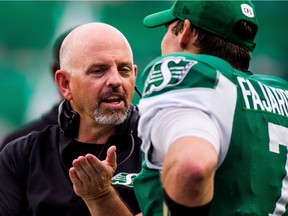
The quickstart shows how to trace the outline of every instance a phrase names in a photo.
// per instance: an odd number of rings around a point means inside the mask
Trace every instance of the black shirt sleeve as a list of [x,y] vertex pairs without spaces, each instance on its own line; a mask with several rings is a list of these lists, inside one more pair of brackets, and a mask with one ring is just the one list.
[[27,159],[25,155],[25,145],[21,145],[23,144],[16,141],[6,146],[0,153],[0,211],[0,215],[11,216],[19,215],[23,216],[26,215],[25,204],[25,183],[26,181],[24,176],[26,171],[25,167],[27,163]]

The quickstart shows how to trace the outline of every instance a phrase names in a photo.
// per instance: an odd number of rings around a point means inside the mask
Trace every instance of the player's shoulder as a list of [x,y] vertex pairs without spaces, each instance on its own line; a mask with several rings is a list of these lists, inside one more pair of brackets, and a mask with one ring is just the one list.
[[267,86],[272,86],[276,88],[280,88],[287,89],[288,87],[288,82],[280,77],[274,76],[275,75],[259,74],[253,74],[253,79],[254,79],[263,83],[264,84],[269,85]]
[[148,64],[143,73],[141,73],[141,77],[144,82],[143,83],[144,95],[150,94],[153,92],[165,92],[171,89],[175,90],[179,89],[200,87],[205,88],[215,88],[218,82],[219,77],[219,73],[226,73],[223,75],[227,76],[233,74],[234,70],[229,63],[218,57],[200,54],[195,54],[185,53],[174,53],[167,55],[158,57]]
[[152,76],[158,76],[160,73],[165,76],[165,71],[170,71],[175,77],[177,73],[178,74],[184,74],[189,71],[190,74],[204,74],[210,76],[215,76],[218,72],[226,74],[231,74],[235,71],[231,65],[225,60],[215,56],[202,54],[195,54],[182,52],[180,53],[173,53],[166,55],[157,57],[148,64],[141,75],[144,80]]
[[186,52],[179,52],[177,53],[173,53],[161,56],[158,57],[151,61],[149,65],[148,66],[154,65],[158,63],[176,61],[176,62],[185,61],[196,61],[198,64],[203,65],[209,65],[212,67],[224,66],[229,68],[233,68],[232,67],[228,62],[223,59],[212,55],[200,54],[194,54]]

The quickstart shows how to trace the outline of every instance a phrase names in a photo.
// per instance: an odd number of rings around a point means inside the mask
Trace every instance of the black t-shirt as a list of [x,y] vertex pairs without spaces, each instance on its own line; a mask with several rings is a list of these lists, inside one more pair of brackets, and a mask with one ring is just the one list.
[[140,211],[134,192],[131,181],[141,169],[141,153],[140,149],[141,141],[134,133],[120,134],[111,137],[105,145],[95,145],[80,143],[70,138],[64,136],[60,133],[59,126],[50,126],[40,132],[34,132],[26,136],[11,142],[0,152],[0,215],[10,216],[19,215],[23,216],[27,215],[40,216],[69,216],[85,216],[90,214],[85,204],[81,198],[74,193],[72,184],[69,176],[68,171],[71,166],[72,160],[89,152],[103,159],[109,146],[116,145],[117,149],[117,160],[118,166],[112,181],[114,187],[130,209],[137,215]]

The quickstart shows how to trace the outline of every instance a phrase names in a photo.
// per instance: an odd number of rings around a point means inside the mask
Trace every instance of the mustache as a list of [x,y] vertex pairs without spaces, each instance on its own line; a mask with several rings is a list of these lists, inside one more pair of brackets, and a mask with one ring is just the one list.
[[127,97],[125,93],[122,89],[118,88],[111,88],[113,87],[109,88],[103,92],[99,95],[99,102],[106,100],[113,97],[113,98],[117,98],[118,100],[122,100],[126,102],[126,99]]

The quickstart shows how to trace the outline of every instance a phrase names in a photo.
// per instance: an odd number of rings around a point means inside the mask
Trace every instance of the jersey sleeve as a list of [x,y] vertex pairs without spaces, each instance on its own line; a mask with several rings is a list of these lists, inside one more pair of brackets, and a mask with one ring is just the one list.
[[[235,106],[237,97],[236,94],[236,86],[218,70],[218,67],[206,63],[202,60],[193,55],[173,54],[157,59],[144,70],[143,79],[145,82],[143,97],[139,104],[140,115],[141,115],[138,129],[139,135],[142,140],[142,149],[145,153],[147,167],[159,169],[162,167],[153,163],[151,159],[151,152],[153,152],[155,147],[151,139],[153,125],[158,121],[158,113],[165,112],[169,109],[190,109],[200,113],[207,117],[215,130],[218,135],[218,141],[214,140],[212,144],[219,150],[219,166],[225,157],[230,142]],[[210,134],[211,127],[201,128],[202,134]],[[196,121],[191,121],[191,127],[198,128]],[[227,63],[227,71],[232,69]],[[161,160],[156,162],[161,165]],[[201,121],[200,116],[197,121]],[[206,122],[205,117],[202,122]],[[196,131],[192,132],[195,135]]]
[[214,123],[207,114],[198,110],[191,108],[190,109],[184,108],[171,108],[169,109],[164,109],[157,113],[155,124],[151,128],[151,142],[153,143],[154,149],[153,153],[151,155],[151,161],[153,164],[162,166],[162,162],[165,154],[172,143],[179,138],[184,137],[193,136],[202,138],[208,141],[215,149],[218,154],[219,152],[219,135]]

